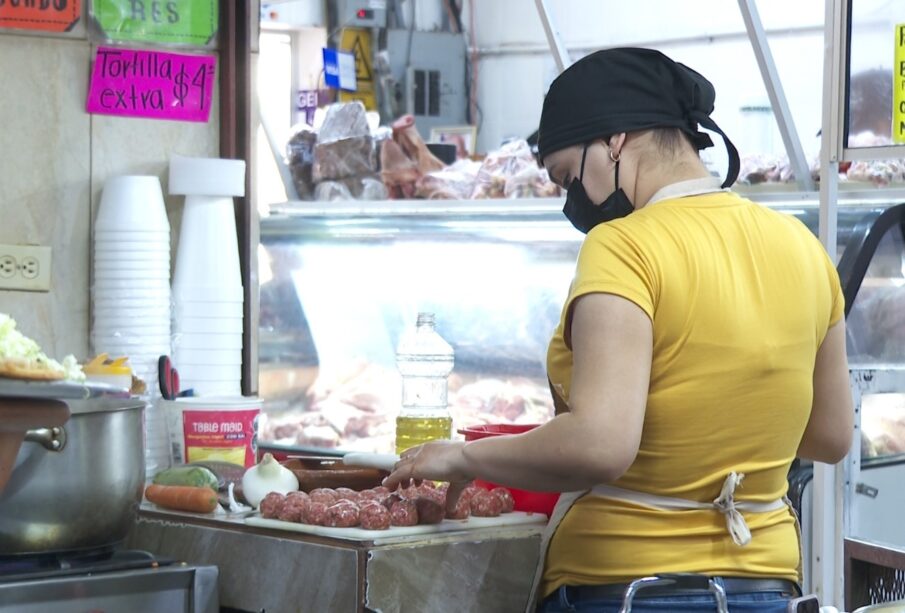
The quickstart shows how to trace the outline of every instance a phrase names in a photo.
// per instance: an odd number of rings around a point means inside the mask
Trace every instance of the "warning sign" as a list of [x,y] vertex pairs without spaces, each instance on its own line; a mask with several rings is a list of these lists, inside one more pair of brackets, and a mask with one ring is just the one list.
[[360,100],[368,110],[377,110],[371,40],[371,35],[369,30],[361,28],[344,28],[341,35],[339,49],[353,53],[355,60],[355,69],[357,85],[357,92],[340,91],[339,100],[344,102]]
[[893,109],[892,116],[893,120],[892,133],[893,142],[899,144],[905,144],[905,24],[897,24],[895,28],[895,49],[893,79]]

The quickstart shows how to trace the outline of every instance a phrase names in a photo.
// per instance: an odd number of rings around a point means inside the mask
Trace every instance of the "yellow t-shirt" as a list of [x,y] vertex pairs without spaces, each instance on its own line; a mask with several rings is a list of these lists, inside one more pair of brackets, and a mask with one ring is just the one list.
[[[649,393],[638,455],[628,471],[612,485],[632,490],[705,502],[715,499],[730,470],[746,474],[735,499],[766,502],[781,498],[787,491],[787,475],[811,411],[815,355],[829,327],[843,316],[844,302],[837,273],[821,244],[800,221],[751,202],[729,191],[660,201],[623,218],[594,228],[581,246],[576,272],[561,320],[548,349],[548,374],[555,390],[568,402],[573,356],[563,337],[563,327],[572,302],[581,295],[598,292],[614,294],[633,301],[649,315],[653,324],[653,354]],[[548,594],[560,586],[624,582],[658,572],[692,572],[710,575],[798,579],[799,547],[792,513],[788,508],[766,513],[743,513],[754,537],[745,548],[733,544],[723,516],[714,510],[659,511],[620,501],[586,495],[566,515],[550,545],[545,568],[543,594]]]

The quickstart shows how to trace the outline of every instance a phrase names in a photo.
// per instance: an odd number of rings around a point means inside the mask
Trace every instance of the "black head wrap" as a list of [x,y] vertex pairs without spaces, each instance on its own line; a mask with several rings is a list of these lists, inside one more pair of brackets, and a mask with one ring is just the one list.
[[655,50],[639,48],[613,48],[596,52],[577,61],[554,80],[544,100],[539,132],[538,150],[540,158],[560,149],[618,133],[658,128],[678,128],[684,132],[698,150],[713,146],[713,142],[707,134],[699,130],[699,125],[720,134],[723,138],[729,155],[729,167],[723,188],[734,184],[739,171],[739,157],[736,148],[710,116],[714,108],[715,92],[712,84],[697,72]]

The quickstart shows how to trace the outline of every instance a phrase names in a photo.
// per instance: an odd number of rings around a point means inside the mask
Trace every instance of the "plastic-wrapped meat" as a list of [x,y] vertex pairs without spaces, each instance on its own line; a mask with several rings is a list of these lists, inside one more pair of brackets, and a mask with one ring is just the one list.
[[349,488],[344,487],[340,487],[335,489],[337,501],[346,500],[357,503],[361,500],[361,494]]
[[497,496],[486,490],[483,490],[474,494],[470,500],[470,508],[472,516],[479,517],[497,517],[502,513],[503,501]]
[[278,519],[289,522],[300,523],[306,517],[310,503],[308,497],[292,496],[287,496],[281,510],[278,515]]
[[337,492],[335,490],[328,488],[317,488],[310,491],[309,496],[312,502],[321,502],[330,506],[338,500]]
[[417,512],[418,522],[422,524],[436,524],[441,523],[445,515],[445,510],[443,504],[432,498],[425,496],[418,496],[414,501]]
[[339,141],[350,138],[370,136],[370,131],[367,120],[366,107],[359,101],[341,103],[335,103],[328,106],[322,123],[318,133],[318,143],[323,144]]
[[414,502],[409,500],[399,500],[393,504],[390,510],[390,517],[391,525],[399,527],[406,526],[413,526],[418,524],[418,515],[416,506]]
[[301,519],[306,524],[323,526],[326,525],[328,505],[323,502],[317,502],[313,501],[308,505],[307,514]]
[[317,133],[305,125],[294,127],[292,135],[287,143],[286,154],[287,162],[296,191],[300,199],[307,200],[313,197],[314,183],[312,176],[312,171],[314,159],[314,148],[317,141]]
[[416,127],[414,115],[405,115],[394,121],[392,125],[394,140],[399,143],[408,158],[415,161],[419,175],[424,175],[444,168],[445,164],[433,155],[427,147]]
[[514,511],[514,499],[511,493],[508,489],[501,487],[497,487],[490,490],[490,493],[500,498],[502,505],[501,513],[508,513]]
[[380,503],[370,502],[362,506],[359,513],[360,524],[363,529],[372,530],[385,530],[389,528],[391,524],[390,511]]
[[262,499],[259,505],[259,509],[262,517],[272,519],[277,519],[285,503],[285,496],[276,492],[270,492]]
[[[527,142],[523,140],[515,140],[504,145],[499,149],[488,154],[484,160],[476,178],[475,187],[471,195],[472,199],[495,198],[502,198],[506,196],[506,186],[508,181],[527,168],[537,169],[537,163]],[[531,174],[529,183],[534,180],[535,175]]]
[[416,184],[416,197],[426,199],[447,199],[460,200],[469,199],[474,188],[475,180],[481,163],[466,159],[458,161],[452,165],[440,170],[428,173],[419,178]]

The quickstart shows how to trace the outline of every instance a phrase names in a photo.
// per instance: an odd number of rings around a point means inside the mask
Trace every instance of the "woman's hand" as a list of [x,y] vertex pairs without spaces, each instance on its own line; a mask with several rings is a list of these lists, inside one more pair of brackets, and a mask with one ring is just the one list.
[[475,477],[467,472],[467,464],[463,451],[465,443],[461,441],[436,440],[404,451],[390,476],[383,481],[384,485],[392,491],[398,486],[413,481],[419,482],[425,480],[445,481],[451,483],[447,494],[447,508],[453,510],[461,492]]

